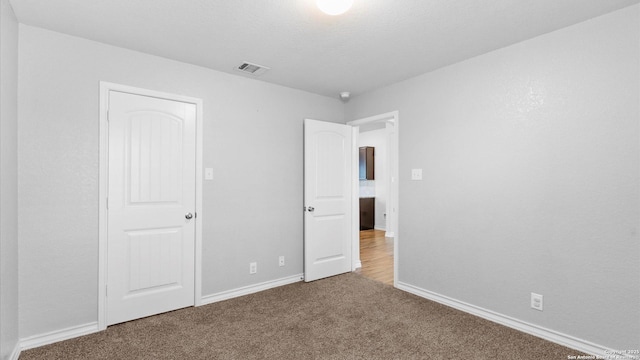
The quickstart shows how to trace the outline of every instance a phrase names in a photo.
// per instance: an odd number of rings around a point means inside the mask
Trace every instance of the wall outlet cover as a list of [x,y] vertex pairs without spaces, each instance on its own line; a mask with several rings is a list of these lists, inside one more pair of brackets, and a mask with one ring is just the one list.
[[531,293],[531,308],[535,309],[536,310],[543,311],[543,295],[534,293]]

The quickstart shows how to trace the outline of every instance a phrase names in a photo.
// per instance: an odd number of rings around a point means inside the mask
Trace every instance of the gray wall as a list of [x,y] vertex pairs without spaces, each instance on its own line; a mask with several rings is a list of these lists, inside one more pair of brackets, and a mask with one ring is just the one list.
[[[355,119],[399,109],[400,125],[399,281],[553,330],[616,349],[640,349],[640,300],[639,177],[640,153],[639,122],[640,6],[636,5],[353,98],[347,105],[346,119]],[[543,313],[529,308],[530,291],[544,294],[545,307]],[[423,168],[424,181],[409,181],[411,168]]]
[[18,37],[18,25],[8,0],[0,0],[0,76],[1,80],[0,93],[0,359],[6,359],[10,357],[18,342],[18,265],[17,186],[17,115]]
[[[26,337],[97,321],[98,238],[99,80],[202,98],[204,102],[204,167],[213,167],[215,180],[204,182],[203,207],[203,296],[302,273],[302,122],[305,117],[343,122],[343,104],[338,100],[89,41],[20,24],[19,144],[20,316],[20,336]],[[250,261],[258,261],[258,274],[249,276],[248,267]],[[278,267],[278,255],[286,256],[286,267]]]

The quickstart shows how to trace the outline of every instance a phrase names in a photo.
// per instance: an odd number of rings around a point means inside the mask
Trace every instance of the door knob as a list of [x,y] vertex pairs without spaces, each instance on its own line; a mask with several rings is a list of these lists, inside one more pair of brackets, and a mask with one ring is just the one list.
[[313,207],[309,206],[308,209],[309,212],[312,212],[316,209]]
[[186,219],[192,219],[193,216],[192,213],[187,213],[185,216]]

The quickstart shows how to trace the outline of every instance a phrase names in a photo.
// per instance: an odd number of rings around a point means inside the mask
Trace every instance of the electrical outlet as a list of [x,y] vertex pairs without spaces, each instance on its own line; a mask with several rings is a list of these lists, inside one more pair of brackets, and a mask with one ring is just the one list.
[[543,295],[538,294],[534,293],[531,293],[531,308],[541,311],[543,311]]
[[411,172],[411,180],[422,180],[422,169],[412,169]]
[[251,262],[250,264],[250,268],[249,273],[252,274],[256,274],[257,272],[257,262]]
[[285,258],[284,256],[280,256],[279,259],[279,265],[280,267],[285,266]]

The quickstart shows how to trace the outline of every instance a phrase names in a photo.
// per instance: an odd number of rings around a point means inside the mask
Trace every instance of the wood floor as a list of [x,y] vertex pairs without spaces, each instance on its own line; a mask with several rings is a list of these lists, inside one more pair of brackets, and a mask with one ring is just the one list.
[[393,243],[393,238],[385,238],[385,232],[378,230],[364,230],[360,232],[360,256],[362,268],[356,271],[368,278],[388,284],[393,286],[393,280],[394,276],[393,271],[393,263],[394,259],[393,252],[394,248]]

